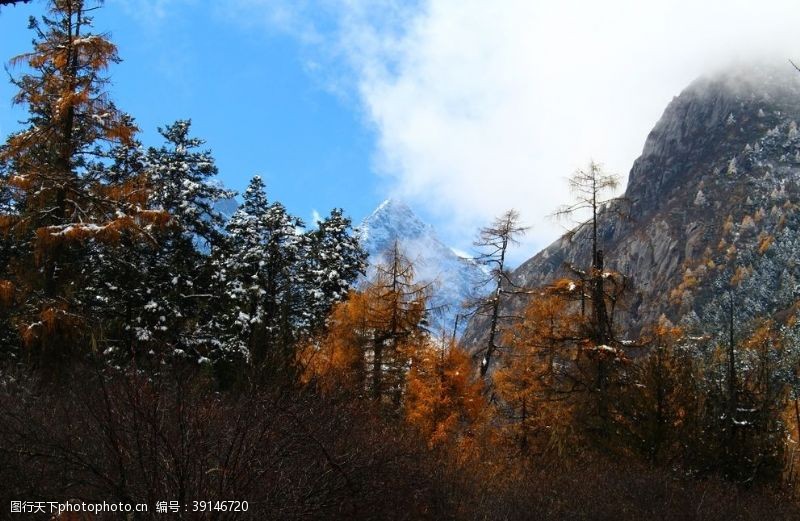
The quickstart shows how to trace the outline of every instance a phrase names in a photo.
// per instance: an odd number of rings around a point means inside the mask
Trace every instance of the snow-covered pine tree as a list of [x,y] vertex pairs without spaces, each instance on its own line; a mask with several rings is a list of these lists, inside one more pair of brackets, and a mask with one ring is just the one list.
[[252,178],[243,196],[243,203],[233,215],[226,225],[227,237],[225,249],[216,251],[214,257],[215,279],[224,292],[223,314],[219,317],[218,326],[222,337],[218,346],[212,353],[212,358],[215,364],[232,364],[242,359],[250,360],[254,333],[254,329],[260,320],[261,312],[260,302],[263,290],[259,286],[258,271],[261,267],[263,251],[261,240],[264,224],[264,218],[269,206],[263,182],[259,176]]
[[205,142],[190,135],[190,121],[180,120],[159,130],[166,142],[161,148],[149,148],[144,158],[150,191],[149,208],[169,214],[167,225],[156,238],[156,249],[144,257],[142,284],[148,300],[134,318],[134,329],[140,341],[154,341],[156,348],[168,350],[175,356],[201,359],[215,339],[208,336],[212,333],[206,325],[213,319],[216,297],[210,292],[212,273],[211,254],[222,245],[223,237],[221,230],[224,218],[213,208],[217,200],[233,197],[233,193],[222,188],[212,181],[218,170],[210,152],[198,150]]
[[223,238],[221,231],[222,217],[213,207],[215,201],[234,195],[211,182],[217,170],[210,152],[196,150],[204,142],[189,135],[189,121],[179,121],[160,130],[166,141],[164,146],[143,151],[138,143],[117,147],[110,152],[111,165],[97,165],[99,176],[105,182],[125,187],[142,212],[160,216],[158,223],[145,226],[138,235],[124,234],[114,244],[94,244],[87,267],[93,274],[84,292],[88,301],[94,303],[93,312],[100,332],[97,336],[98,347],[116,364],[135,358],[141,363],[172,357],[203,361],[216,340],[215,315],[217,311],[217,298],[211,289],[212,269],[209,251],[219,247]]
[[213,356],[215,361],[228,361],[241,355],[249,359],[258,367],[271,375],[286,370],[291,364],[291,351],[300,322],[300,293],[301,283],[298,271],[298,260],[303,250],[304,238],[298,231],[303,222],[288,213],[281,203],[268,203],[264,182],[257,176],[251,180],[243,196],[244,202],[227,223],[228,240],[226,255],[217,258],[217,274],[224,286],[227,300],[226,313],[220,320],[226,330],[226,339]]
[[329,216],[318,222],[318,227],[306,233],[305,251],[302,266],[302,279],[305,286],[306,305],[302,307],[309,333],[317,333],[324,327],[333,305],[345,299],[350,288],[357,278],[365,273],[367,255],[360,245],[358,238],[353,232],[351,220],[345,216],[342,209],[333,209]]
[[[97,348],[116,363],[136,357],[137,339],[134,329],[136,313],[148,301],[145,286],[147,257],[152,254],[157,245],[156,238],[169,217],[166,213],[162,213],[158,222],[154,220],[138,230],[123,230],[116,241],[110,242],[88,241],[87,254],[82,273],[87,284],[77,290],[91,318]],[[126,195],[126,204],[137,207],[142,211],[147,211],[149,191],[144,173],[144,155],[141,145],[137,140],[115,146],[103,156],[103,160],[92,163],[90,167],[100,182],[106,185],[119,187]]]
[[167,142],[162,147],[148,149],[146,158],[149,181],[152,191],[150,203],[153,207],[168,212],[175,227],[184,241],[194,243],[201,248],[209,251],[220,245],[224,220],[221,214],[214,209],[215,202],[233,197],[234,193],[211,181],[218,172],[213,156],[209,150],[197,150],[206,143],[201,139],[190,136],[191,120],[179,120],[158,130]]

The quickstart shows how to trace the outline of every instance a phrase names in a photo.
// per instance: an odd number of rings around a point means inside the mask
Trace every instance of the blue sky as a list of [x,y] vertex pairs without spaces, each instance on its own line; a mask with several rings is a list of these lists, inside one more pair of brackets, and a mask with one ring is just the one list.
[[[468,251],[477,229],[510,208],[516,208],[531,230],[510,256],[519,263],[558,237],[570,223],[558,223],[547,217],[570,198],[565,178],[593,158],[624,181],[648,134],[670,100],[697,77],[724,68],[768,61],[789,68],[788,59],[800,60],[800,3],[795,0],[558,0],[107,0],[95,18],[98,30],[111,33],[124,61],[112,69],[113,96],[120,107],[137,117],[145,144],[159,144],[155,128],[179,118],[192,118],[196,135],[205,139],[217,158],[223,182],[240,190],[254,173],[266,178],[270,197],[282,201],[295,214],[309,222],[312,212],[341,207],[358,221],[388,196],[401,198],[438,229],[447,244]],[[29,48],[26,17],[43,9],[44,0],[0,11],[0,56],[6,59]],[[14,89],[0,81],[0,133],[7,134],[21,115],[8,107]]]
[[[110,69],[112,96],[120,108],[134,115],[141,130],[144,144],[160,144],[156,128],[179,118],[192,118],[194,135],[203,138],[216,157],[222,182],[240,192],[254,173],[266,178],[270,198],[279,200],[308,223],[314,210],[324,214],[338,205],[359,220],[385,198],[385,182],[373,174],[371,151],[374,147],[374,133],[364,121],[355,98],[335,93],[309,73],[306,52],[297,38],[284,32],[265,30],[263,25],[249,25],[221,15],[216,9],[203,8],[209,4],[176,2],[159,7],[157,3],[149,3],[159,16],[145,15],[144,4],[109,0],[95,16],[95,31],[111,33],[123,62]],[[13,55],[29,50],[32,32],[27,29],[27,16],[42,13],[44,2],[36,0],[31,4],[2,9],[0,16],[1,51],[5,62]],[[15,89],[5,81],[0,87],[0,130],[4,136],[17,126],[15,122],[25,116],[21,107],[12,110],[10,101]]]

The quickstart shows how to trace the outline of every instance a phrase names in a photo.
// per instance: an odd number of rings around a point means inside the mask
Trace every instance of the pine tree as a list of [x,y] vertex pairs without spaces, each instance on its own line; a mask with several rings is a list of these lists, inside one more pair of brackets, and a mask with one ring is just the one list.
[[301,283],[298,273],[298,260],[303,251],[304,237],[297,232],[302,222],[288,213],[281,203],[268,203],[264,183],[257,175],[251,181],[243,197],[244,202],[227,224],[228,239],[227,254],[218,261],[228,301],[227,320],[231,325],[230,335],[224,348],[226,353],[238,353],[248,358],[259,368],[271,374],[279,373],[289,369],[292,361],[292,352],[298,329],[302,324],[300,295]]
[[83,303],[77,297],[77,290],[85,284],[83,267],[86,259],[86,244],[90,241],[115,241],[124,230],[133,230],[146,225],[154,216],[126,203],[126,190],[102,183],[91,166],[93,158],[102,157],[110,145],[130,143],[137,128],[111,102],[104,91],[107,81],[103,75],[111,63],[118,62],[116,47],[104,36],[91,33],[91,20],[81,0],[56,0],[51,3],[51,15],[39,22],[32,18],[31,27],[36,35],[33,51],[15,58],[12,64],[25,64],[30,71],[12,82],[19,90],[14,102],[26,105],[28,110],[27,128],[9,137],[0,151],[2,170],[0,189],[6,204],[0,217],[0,230],[12,244],[15,260],[2,268],[7,278],[2,284],[13,289],[15,304],[8,318],[19,330],[22,341],[39,364],[55,365],[69,357],[71,349],[81,350],[91,336]]
[[87,265],[89,284],[85,287],[86,301],[92,302],[99,331],[97,337],[103,352],[118,363],[136,358],[139,364],[173,358],[202,361],[218,341],[215,316],[219,302],[212,288],[212,271],[210,250],[220,247],[223,235],[220,230],[223,217],[212,207],[217,200],[233,196],[231,192],[222,189],[212,181],[217,170],[210,152],[196,152],[202,141],[189,136],[190,124],[183,120],[160,130],[166,141],[164,146],[144,151],[138,142],[111,150],[111,165],[97,165],[104,182],[124,187],[144,212],[160,217],[156,223],[146,226],[139,235],[123,234],[114,244],[94,244]]
[[[97,347],[108,358],[118,362],[136,358],[138,339],[135,332],[137,312],[148,301],[145,282],[147,275],[145,259],[151,255],[157,245],[156,238],[162,231],[169,217],[165,212],[160,214],[160,218],[136,230],[123,230],[116,241],[91,241],[87,243],[87,250],[82,276],[86,283],[79,291],[80,298],[85,304],[88,316],[92,318],[92,330]],[[90,166],[104,185],[118,187],[123,194],[126,204],[136,206],[140,212],[149,211],[148,201],[150,192],[144,170],[144,153],[138,140],[117,145],[109,151],[106,158],[111,162],[95,162]]]
[[369,305],[367,319],[370,337],[370,361],[369,384],[374,400],[390,398],[395,405],[399,407],[405,383],[409,346],[420,346],[422,337],[426,336],[424,328],[426,312],[427,287],[416,283],[413,264],[401,251],[396,240],[391,249],[385,256],[386,262],[377,266],[375,277],[364,291],[367,297]]
[[584,341],[577,343],[581,353],[587,355],[575,360],[584,363],[580,373],[592,380],[586,387],[594,395],[595,412],[597,427],[601,434],[607,433],[610,426],[609,397],[612,373],[626,359],[614,329],[614,318],[617,305],[628,289],[628,280],[623,275],[606,269],[604,252],[599,231],[601,210],[607,217],[620,214],[625,198],[606,197],[606,193],[617,189],[618,181],[617,176],[605,173],[598,163],[591,161],[586,169],[577,169],[568,181],[575,198],[573,203],[565,206],[556,212],[557,217],[572,217],[589,213],[588,217],[579,223],[568,235],[575,238],[587,238],[591,245],[591,257],[588,268],[569,266],[578,279],[574,283],[580,294],[581,315],[585,317],[586,299],[590,304],[590,315],[583,321]]
[[219,368],[233,364],[238,360],[250,360],[262,375],[293,378],[297,342],[306,342],[310,336],[323,334],[333,306],[347,297],[349,288],[364,269],[365,255],[352,231],[350,223],[341,210],[335,210],[315,228],[302,234],[302,221],[288,213],[282,204],[268,201],[264,184],[260,177],[253,177],[243,197],[244,202],[227,224],[226,247],[215,258],[218,284],[225,296],[219,328],[224,339],[217,348],[213,357]]
[[595,345],[608,345],[613,341],[612,322],[612,315],[607,308],[607,299],[604,278],[604,254],[598,231],[600,213],[603,208],[618,204],[625,199],[617,197],[605,197],[606,192],[615,190],[619,184],[616,175],[606,174],[598,163],[591,161],[586,169],[577,169],[569,179],[570,188],[576,198],[572,204],[563,207],[556,212],[556,217],[571,217],[589,212],[589,217],[577,225],[568,235],[574,237],[582,230],[587,229],[591,246],[591,260],[588,271],[574,266],[574,271],[581,276],[582,295],[587,293],[585,287],[588,283],[588,296],[591,303],[591,334]]
[[186,355],[197,360],[215,341],[215,332],[206,326],[213,317],[214,306],[218,297],[210,292],[212,274],[211,255],[222,246],[223,238],[222,230],[223,218],[214,208],[215,202],[232,197],[233,193],[220,187],[214,180],[217,170],[213,157],[209,151],[198,150],[204,143],[201,139],[190,136],[191,121],[180,120],[159,130],[165,140],[165,146],[148,149],[145,158],[148,181],[152,195],[148,204],[157,211],[165,212],[170,216],[164,231],[157,239],[158,247],[146,260],[148,301],[137,318],[137,335],[157,339],[160,345],[172,349],[177,356]]
[[629,370],[630,375],[637,385],[621,390],[621,396],[616,397],[618,405],[617,428],[626,444],[646,457],[653,463],[662,463],[682,456],[682,445],[695,437],[696,420],[701,416],[703,398],[699,389],[702,379],[699,374],[700,366],[682,331],[663,318],[658,325],[644,333],[644,344],[647,350],[646,355],[639,357]]
[[[692,462],[697,466],[719,472],[732,480],[747,481],[775,477],[783,446],[781,441],[786,436],[781,415],[786,406],[786,392],[792,388],[792,373],[798,361],[796,346],[792,345],[793,326],[778,327],[774,321],[761,318],[764,310],[755,285],[760,283],[747,267],[754,252],[742,249],[742,253],[728,255],[728,264],[720,264],[711,282],[717,294],[701,308],[701,322],[686,324],[706,340],[702,349],[698,349],[695,355],[702,363],[702,376],[704,399],[702,438],[695,444],[700,447]],[[790,316],[790,323],[797,319]]]
[[366,391],[367,355],[372,337],[368,324],[370,309],[367,293],[351,290],[346,300],[334,305],[324,330],[302,344],[297,351],[296,362],[300,370],[300,380],[306,384],[312,384],[325,392],[343,392],[359,397]]
[[367,253],[361,248],[357,236],[353,234],[350,218],[345,217],[341,209],[333,209],[329,216],[319,222],[317,228],[307,232],[302,270],[302,277],[308,301],[304,307],[307,316],[308,330],[313,333],[321,331],[334,304],[345,299],[351,286],[359,276],[365,274]]
[[201,139],[190,136],[191,120],[179,120],[158,130],[165,140],[165,146],[148,149],[146,157],[148,180],[152,190],[150,206],[169,213],[172,225],[184,243],[192,243],[199,249],[210,251],[219,246],[222,237],[223,217],[213,207],[217,201],[234,197],[233,192],[221,188],[213,179],[218,173],[213,156],[209,150],[198,150],[205,142]]

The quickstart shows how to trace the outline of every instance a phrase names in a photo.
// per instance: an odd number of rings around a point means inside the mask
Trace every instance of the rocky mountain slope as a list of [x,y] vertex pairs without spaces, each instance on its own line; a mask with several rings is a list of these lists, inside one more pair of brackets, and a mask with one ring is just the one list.
[[[423,284],[430,284],[430,297],[428,306],[432,311],[429,317],[431,331],[438,335],[443,331],[452,334],[457,314],[462,313],[461,304],[474,296],[475,290],[486,277],[482,268],[473,261],[459,255],[441,241],[432,226],[424,222],[403,202],[390,199],[385,201],[358,226],[363,246],[368,253],[370,270],[379,262],[384,262],[386,252],[391,250],[396,240],[401,251],[413,264],[417,281]],[[465,328],[466,321],[460,318],[459,333]]]
[[[634,162],[624,196],[632,202],[624,208],[627,218],[617,217],[618,205],[601,213],[599,235],[607,266],[628,276],[633,288],[618,318],[624,335],[633,335],[663,315],[675,323],[702,324],[704,313],[732,287],[737,306],[752,314],[780,317],[795,306],[799,292],[800,220],[798,213],[800,173],[800,73],[789,67],[734,70],[696,80],[670,103],[645,142],[642,155]],[[516,284],[531,287],[541,286],[566,275],[565,263],[587,267],[592,254],[587,229],[570,238],[561,238],[517,268],[511,277]],[[467,345],[477,345],[486,333],[486,323],[476,318],[463,337]],[[507,307],[517,312],[527,303],[519,297]]]

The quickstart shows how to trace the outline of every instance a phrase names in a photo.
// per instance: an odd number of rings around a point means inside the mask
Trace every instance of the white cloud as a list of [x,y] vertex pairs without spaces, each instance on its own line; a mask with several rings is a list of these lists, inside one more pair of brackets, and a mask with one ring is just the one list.
[[[335,29],[319,40],[328,55],[346,61],[367,116],[377,131],[376,165],[398,195],[438,217],[447,238],[459,247],[467,247],[475,230],[509,207],[519,209],[525,222],[534,226],[516,256],[519,261],[554,239],[563,229],[545,217],[569,199],[564,178],[593,157],[625,178],[648,133],[671,98],[697,76],[731,60],[767,56],[781,60],[800,55],[796,27],[800,19],[800,3],[774,0],[666,0],[642,2],[635,0],[584,1],[482,0],[429,0],[416,5],[388,0],[327,0],[327,13],[335,18]],[[267,4],[282,4],[281,0],[239,0]]]
[[309,220],[308,227],[311,228],[316,228],[318,227],[318,223],[322,221],[323,219],[319,212],[315,209],[312,209],[310,221]]

